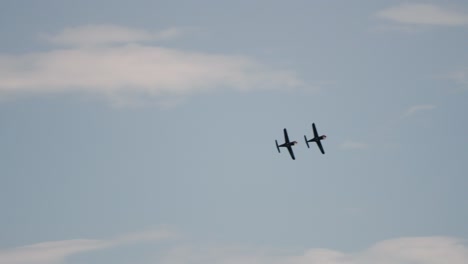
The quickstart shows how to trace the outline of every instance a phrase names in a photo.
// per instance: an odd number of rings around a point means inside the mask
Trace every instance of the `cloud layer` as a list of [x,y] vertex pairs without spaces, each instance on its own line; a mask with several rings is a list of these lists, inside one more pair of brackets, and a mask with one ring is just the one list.
[[299,86],[303,84],[292,71],[272,70],[251,58],[240,56],[212,54],[174,49],[139,43],[149,40],[171,38],[181,33],[177,29],[171,29],[155,34],[145,31],[113,26],[87,26],[85,27],[68,29],[55,36],[48,37],[49,41],[55,44],[72,46],[68,48],[57,48],[49,51],[17,55],[0,55],[0,94],[59,92],[81,91],[109,95],[139,94],[156,96],[163,95],[183,95],[225,88],[246,91],[260,89],[287,89]]
[[402,24],[423,25],[455,26],[468,25],[468,15],[454,10],[448,10],[432,4],[411,4],[403,4],[383,10],[377,13],[378,17]]
[[133,233],[112,239],[104,240],[79,239],[58,241],[44,242],[17,248],[2,250],[0,250],[0,263],[17,264],[57,264],[64,263],[68,256],[69,257],[76,254],[99,250],[123,245],[133,243],[148,241],[155,241],[171,239],[177,236],[170,231],[161,229],[162,230],[154,230],[141,233]]
[[[456,238],[448,237],[404,237],[379,242],[362,251],[347,253],[335,250],[322,248],[314,248],[306,250],[301,253],[275,249],[229,246],[185,245],[180,241],[171,247],[165,246],[163,252],[140,263],[183,264],[201,263],[214,264],[343,264],[438,264],[444,263],[457,264],[468,264],[468,247],[464,241]],[[66,259],[72,255],[144,241],[162,241],[174,238],[174,233],[162,230],[154,232],[136,233],[109,240],[70,240],[42,243],[0,251],[0,263],[19,264],[59,264],[66,263]],[[155,249],[155,253],[161,251]]]
[[307,250],[302,254],[286,254],[269,250],[251,250],[243,248],[223,247],[183,247],[173,250],[158,262],[164,264],[193,264],[197,263],[236,264],[335,264],[438,264],[446,263],[455,264],[463,264],[468,263],[468,248],[461,240],[448,237],[412,237],[408,238],[400,238],[380,242],[372,246],[361,252],[351,253],[346,253],[334,250],[317,248]]

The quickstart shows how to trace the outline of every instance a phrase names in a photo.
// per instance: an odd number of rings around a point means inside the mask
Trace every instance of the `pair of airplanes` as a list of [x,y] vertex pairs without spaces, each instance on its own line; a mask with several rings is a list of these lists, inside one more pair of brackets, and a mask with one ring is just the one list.
[[[287,148],[292,159],[295,160],[295,156],[292,147],[298,143],[297,141],[290,141],[288,135],[286,128],[284,128],[284,133],[285,143],[280,145],[279,146],[277,140],[275,140],[277,149],[280,154],[280,148],[283,147]],[[321,141],[322,140],[326,139],[326,135],[323,135],[319,136],[315,125],[313,122],[312,127],[314,135],[313,139],[308,140],[306,136],[304,134],[304,138],[308,148],[310,148],[309,143],[310,142],[315,142],[322,153],[323,154],[325,154]]]

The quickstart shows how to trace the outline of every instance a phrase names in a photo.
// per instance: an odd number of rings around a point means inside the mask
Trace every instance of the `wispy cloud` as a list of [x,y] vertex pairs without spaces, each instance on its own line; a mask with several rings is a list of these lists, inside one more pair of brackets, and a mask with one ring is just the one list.
[[341,144],[341,148],[346,149],[352,149],[361,150],[369,148],[369,144],[362,142],[355,141],[349,140],[347,140]]
[[377,17],[401,24],[420,25],[456,26],[468,25],[468,15],[456,10],[447,9],[431,4],[416,4],[408,3],[406,4],[402,4],[398,6],[388,8],[377,13]]
[[113,25],[86,25],[88,26],[83,26],[68,28],[65,29],[61,32],[55,35],[43,35],[43,38],[49,42],[56,45],[75,46],[87,46],[104,45],[124,43],[130,43],[150,41],[159,41],[172,39],[183,35],[183,30],[179,28],[171,28],[158,32],[154,32],[126,27]]
[[[205,263],[228,264],[240,263],[245,264],[360,264],[389,263],[393,264],[408,264],[412,263],[425,264],[436,264],[440,263],[461,264],[468,264],[468,247],[464,240],[451,237],[404,237],[379,242],[359,252],[342,252],[337,250],[322,248],[312,248],[301,252],[282,249],[278,249],[238,246],[188,244],[182,241],[171,246],[165,245],[163,250],[154,250],[160,252],[151,259],[147,259],[140,263],[180,264]],[[0,263],[17,264],[60,264],[65,263],[67,258],[78,253],[84,253],[144,241],[158,241],[173,238],[174,234],[167,231],[129,234],[118,238],[106,240],[70,240],[42,243],[0,251]]]
[[282,251],[268,250],[255,250],[242,248],[228,247],[183,247],[175,249],[170,252],[158,262],[164,264],[179,264],[206,263],[229,264],[237,263],[250,264],[340,264],[373,264],[377,263],[394,264],[408,264],[412,263],[425,264],[447,263],[454,264],[463,264],[468,263],[468,247],[459,239],[447,237],[409,237],[383,241],[376,244],[363,251],[354,253],[346,253],[334,250],[317,248],[307,250],[301,254],[286,254]]
[[165,230],[154,230],[141,233],[133,233],[118,237],[113,239],[103,240],[77,239],[71,240],[56,241],[39,243],[31,245],[10,249],[0,250],[0,263],[17,264],[56,264],[63,263],[67,257],[80,253],[88,252],[133,243],[148,241],[155,241],[168,239],[176,237],[175,233]]
[[68,92],[75,91],[107,95],[111,98],[133,95],[168,96],[178,96],[227,88],[244,91],[263,89],[289,89],[301,86],[302,82],[293,71],[274,70],[249,57],[186,51],[139,43],[152,38],[169,38],[179,33],[175,30],[164,31],[154,35],[145,31],[109,26],[88,26],[83,28],[69,29],[55,36],[50,37],[50,41],[57,44],[69,44],[71,48],[59,48],[46,52],[41,52],[18,55],[0,55],[0,94]]
[[406,117],[414,115],[418,113],[431,110],[437,107],[435,105],[427,104],[423,104],[421,105],[416,105],[412,106],[408,109],[407,110],[404,115]]
[[468,68],[460,70],[459,70],[442,76],[442,78],[448,79],[454,81],[459,84],[468,87]]

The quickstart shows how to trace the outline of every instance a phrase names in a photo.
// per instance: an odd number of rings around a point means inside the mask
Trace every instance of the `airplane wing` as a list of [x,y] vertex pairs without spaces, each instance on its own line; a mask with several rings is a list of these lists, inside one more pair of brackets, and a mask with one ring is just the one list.
[[294,152],[293,151],[291,146],[288,146],[287,148],[289,152],[292,159],[295,160]]
[[285,143],[289,143],[290,142],[286,128],[284,128],[284,133]]
[[315,123],[312,124],[314,136],[315,138],[319,137],[315,124]]
[[317,145],[322,153],[323,154],[325,154],[323,147],[321,143],[321,140],[318,140],[316,141]]

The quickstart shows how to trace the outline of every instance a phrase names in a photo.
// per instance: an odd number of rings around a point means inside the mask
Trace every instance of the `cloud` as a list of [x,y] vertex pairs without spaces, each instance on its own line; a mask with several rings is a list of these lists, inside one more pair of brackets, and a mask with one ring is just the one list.
[[130,43],[150,41],[159,41],[172,39],[182,35],[183,31],[178,28],[170,28],[160,32],[154,33],[146,30],[142,30],[119,26],[111,25],[89,25],[87,26],[83,26],[68,28],[65,29],[57,35],[44,35],[43,37],[49,42],[56,45],[75,46],[89,46],[104,45],[124,43]]
[[167,230],[161,230],[163,229],[137,233],[133,233],[112,239],[104,240],[79,239],[58,241],[46,242],[10,249],[0,250],[0,263],[17,264],[56,264],[63,263],[67,257],[77,254],[128,244],[149,241],[156,241],[174,238],[175,234]]
[[427,111],[434,109],[437,106],[428,104],[424,104],[422,105],[416,105],[411,107],[405,112],[404,116],[408,117],[420,112]]
[[[255,247],[216,245],[185,244],[177,243],[169,245],[165,244],[162,250],[155,250],[158,254],[151,259],[146,259],[140,263],[183,264],[201,263],[214,264],[345,264],[373,264],[377,263],[384,264],[437,264],[441,263],[460,264],[468,264],[468,247],[464,240],[451,237],[433,236],[435,237],[405,237],[381,241],[359,252],[343,252],[336,250],[324,248],[312,248],[301,251]],[[110,248],[127,244],[148,241],[159,241],[174,238],[174,233],[163,230],[150,232],[130,234],[107,240],[90,240],[86,239],[46,242],[0,251],[0,263],[17,264],[60,264],[65,263],[67,258],[75,254]]]
[[67,257],[71,255],[83,252],[92,251],[108,247],[110,246],[106,241],[78,239],[76,240],[70,240],[50,242],[45,242],[8,250],[0,251],[0,263],[19,264],[51,264],[60,263]]
[[366,143],[355,141],[347,140],[341,144],[341,148],[346,149],[354,149],[361,150],[369,148],[369,145]]
[[445,9],[432,4],[408,4],[400,4],[399,6],[388,8],[377,13],[377,17],[389,20],[396,23],[416,25],[428,25],[451,26],[459,26],[468,25],[468,15],[458,11]]
[[282,251],[259,249],[255,250],[243,248],[227,247],[203,247],[199,246],[195,247],[182,247],[174,249],[157,262],[164,264],[180,264],[205,263],[228,264],[312,264],[373,264],[377,263],[382,264],[438,264],[442,263],[459,264],[464,264],[468,263],[468,247],[462,240],[448,237],[410,237],[408,238],[399,238],[380,242],[360,252],[346,253],[335,250],[320,248],[309,249],[299,254],[290,253],[288,254]]
[[464,86],[468,86],[468,67],[467,69],[463,69],[458,71],[453,72],[444,76],[442,76],[443,78],[448,79],[454,81],[459,84]]
[[[289,89],[302,86],[302,82],[293,71],[273,70],[251,58],[243,56],[215,54],[181,50],[139,43],[155,36],[145,31],[109,26],[90,26],[80,28],[66,30],[56,36],[50,37],[50,41],[57,44],[68,44],[73,47],[53,49],[49,51],[16,55],[0,55],[0,95],[10,94],[84,92],[105,95],[111,98],[125,98],[138,95],[157,97],[168,96],[180,96],[226,88],[242,91],[265,89]],[[155,35],[160,38],[169,38],[179,33],[171,29]]]
[[404,264],[417,263],[426,264],[449,263],[455,264],[468,263],[468,247],[462,240],[449,237],[409,237],[383,241],[376,244],[363,253],[357,255],[356,259],[360,260],[364,263],[399,263]]

